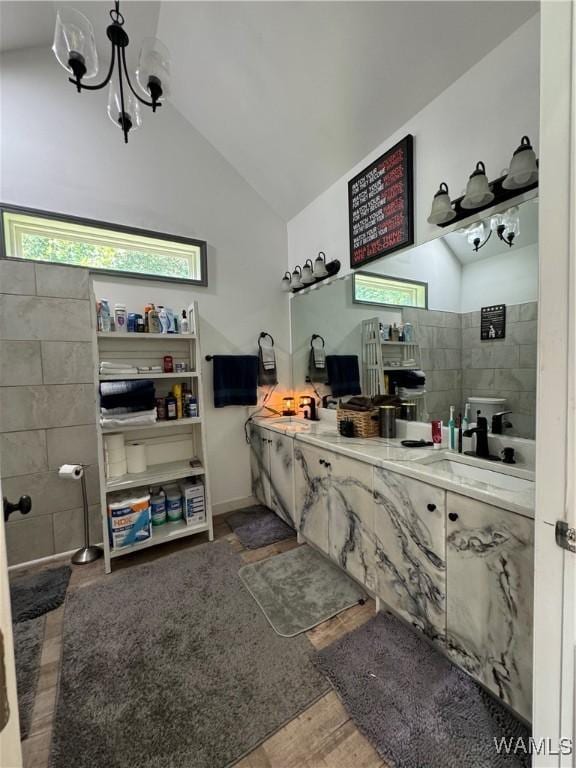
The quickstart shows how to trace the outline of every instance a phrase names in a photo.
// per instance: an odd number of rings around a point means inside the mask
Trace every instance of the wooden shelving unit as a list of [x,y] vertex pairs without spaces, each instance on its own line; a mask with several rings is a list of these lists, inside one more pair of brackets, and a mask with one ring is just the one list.
[[[198,329],[199,318],[197,305],[193,304],[196,334],[94,333],[94,384],[96,389],[97,431],[105,571],[110,574],[112,560],[129,553],[181,538],[205,532],[213,539],[213,525],[207,462],[207,452],[204,416],[204,397],[201,372],[201,350]],[[172,522],[153,528],[151,537],[142,542],[116,549],[110,548],[107,507],[109,494],[131,489],[164,485],[201,475],[204,481],[206,520],[200,524],[190,526],[184,521]],[[154,380],[157,396],[162,397],[168,393],[173,383],[179,380],[189,385],[198,401],[199,417],[156,422],[152,424],[115,427],[101,427],[100,422],[99,385],[104,381],[139,380]],[[133,439],[146,444],[148,467],[146,472],[139,474],[128,474],[121,477],[107,478],[105,474],[104,439],[107,434],[124,433],[127,441]],[[164,355],[172,355],[175,361],[187,362],[189,370],[185,372],[120,375],[100,375],[100,362],[104,360],[125,363],[130,366],[161,366]]]

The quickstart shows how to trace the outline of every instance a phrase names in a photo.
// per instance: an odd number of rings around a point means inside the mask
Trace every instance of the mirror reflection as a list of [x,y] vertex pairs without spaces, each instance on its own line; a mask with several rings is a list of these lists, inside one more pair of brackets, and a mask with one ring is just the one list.
[[451,405],[462,416],[468,403],[473,423],[479,410],[496,432],[533,439],[535,432],[535,401],[537,346],[538,222],[537,200],[531,200],[494,216],[489,216],[464,229],[453,231],[412,249],[371,262],[366,269],[298,293],[292,299],[293,385],[296,392],[314,392],[325,404],[352,396],[394,395],[410,407],[404,411],[421,422],[438,419],[448,422]]

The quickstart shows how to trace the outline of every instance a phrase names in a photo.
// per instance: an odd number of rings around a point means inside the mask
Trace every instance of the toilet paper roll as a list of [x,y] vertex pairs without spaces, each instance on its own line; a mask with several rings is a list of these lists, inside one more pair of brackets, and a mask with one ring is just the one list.
[[144,443],[131,443],[126,446],[126,453],[128,473],[133,474],[143,473],[147,470],[146,447]]
[[105,458],[107,463],[111,463],[126,462],[126,453],[124,444],[121,448],[108,450],[107,448],[105,451]]
[[126,459],[122,461],[116,462],[106,462],[105,469],[106,476],[109,478],[115,478],[120,477],[127,474],[128,471]]
[[112,434],[104,436],[104,444],[107,451],[115,451],[124,450],[124,434],[120,433],[121,434]]
[[82,465],[63,464],[59,469],[59,477],[65,480],[71,480],[76,481],[80,479],[83,475],[84,471]]

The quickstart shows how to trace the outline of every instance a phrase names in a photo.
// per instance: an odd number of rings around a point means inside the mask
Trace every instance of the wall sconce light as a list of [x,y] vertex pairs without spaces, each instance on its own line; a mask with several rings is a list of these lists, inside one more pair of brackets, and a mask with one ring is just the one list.
[[486,236],[487,224],[483,221],[479,221],[467,228],[459,231],[464,235],[466,235],[468,243],[473,247],[473,251],[477,252],[486,245],[494,232],[497,234],[498,238],[510,247],[514,244],[514,240],[520,234],[519,215],[519,208],[515,206],[500,214],[496,214],[490,217],[488,235]]
[[315,282],[315,277],[313,273],[313,265],[311,259],[307,259],[302,269],[301,282],[305,285],[309,285]]
[[456,214],[451,205],[448,186],[445,182],[441,182],[438,191],[435,193],[430,214],[427,221],[432,224],[442,224],[447,223],[454,219]]
[[[434,196],[431,211],[427,221],[441,227],[447,226],[450,222],[463,220],[469,217],[471,211],[477,211],[512,200],[522,192],[527,192],[538,186],[538,162],[528,136],[523,136],[520,145],[515,151],[511,160],[510,167],[501,177],[489,183],[484,163],[480,160],[468,181],[465,195],[450,202],[447,184],[443,182]],[[504,229],[500,236],[497,223],[494,230],[502,240],[510,245],[518,233],[513,230],[518,223],[516,219],[513,227],[510,222],[504,223]],[[481,239],[479,247],[483,245]]]
[[502,184],[503,187],[510,190],[521,189],[538,181],[538,166],[535,154],[528,136],[523,136],[520,145],[514,152],[507,175]]
[[283,398],[283,405],[282,416],[292,416],[296,415],[295,406],[295,401],[294,397],[288,396]]
[[479,161],[475,169],[469,178],[464,198],[461,201],[461,207],[468,210],[473,210],[491,203],[494,199],[494,195],[490,188],[486,173],[484,162]]

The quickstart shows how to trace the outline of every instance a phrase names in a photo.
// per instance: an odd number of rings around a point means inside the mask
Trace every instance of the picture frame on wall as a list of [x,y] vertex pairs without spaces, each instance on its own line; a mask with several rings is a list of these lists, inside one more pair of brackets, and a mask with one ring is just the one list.
[[354,269],[413,244],[414,240],[413,169],[413,136],[408,134],[348,182],[349,239],[350,243],[350,267]]

